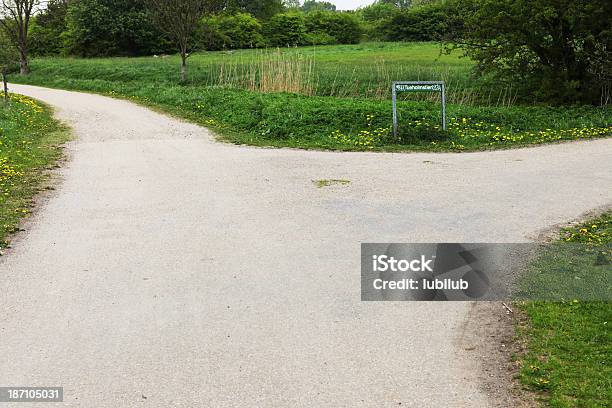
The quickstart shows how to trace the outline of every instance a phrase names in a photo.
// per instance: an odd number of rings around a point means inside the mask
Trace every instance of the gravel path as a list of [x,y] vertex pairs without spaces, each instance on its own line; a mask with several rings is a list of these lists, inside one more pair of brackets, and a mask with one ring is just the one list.
[[[360,303],[360,242],[511,242],[527,240],[537,232],[612,202],[612,139],[508,151],[461,154],[390,154],[314,152],[249,148],[216,143],[208,131],[124,101],[94,95],[13,85],[11,89],[57,106],[57,116],[73,127],[78,140],[67,145],[70,160],[60,172],[62,181],[7,257],[0,258],[0,386],[65,386],[66,407],[194,407],[392,407],[482,407],[494,405],[479,387],[476,360],[456,342],[470,304]],[[311,180],[347,179],[351,184],[318,189]]]

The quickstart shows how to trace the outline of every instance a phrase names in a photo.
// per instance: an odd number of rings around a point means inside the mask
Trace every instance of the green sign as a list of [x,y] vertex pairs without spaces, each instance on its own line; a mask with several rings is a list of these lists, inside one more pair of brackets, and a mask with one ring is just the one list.
[[442,84],[396,84],[395,86],[396,92],[442,92]]

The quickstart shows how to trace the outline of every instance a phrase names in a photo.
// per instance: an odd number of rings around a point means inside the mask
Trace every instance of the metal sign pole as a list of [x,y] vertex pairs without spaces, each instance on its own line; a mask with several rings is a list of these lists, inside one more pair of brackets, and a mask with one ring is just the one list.
[[442,126],[444,131],[448,130],[447,129],[446,112],[446,98],[445,85],[446,84],[442,83]]
[[394,82],[392,86],[393,87],[392,91],[393,105],[393,125],[394,135],[397,139],[398,133],[398,123],[397,102],[397,96],[396,83]]

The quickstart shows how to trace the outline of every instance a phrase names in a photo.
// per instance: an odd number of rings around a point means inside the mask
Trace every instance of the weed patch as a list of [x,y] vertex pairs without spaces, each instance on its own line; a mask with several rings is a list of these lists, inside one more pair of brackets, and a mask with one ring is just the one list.
[[319,180],[313,180],[313,183],[316,187],[321,188],[330,187],[336,185],[348,185],[352,182],[351,181],[342,179],[323,179]]

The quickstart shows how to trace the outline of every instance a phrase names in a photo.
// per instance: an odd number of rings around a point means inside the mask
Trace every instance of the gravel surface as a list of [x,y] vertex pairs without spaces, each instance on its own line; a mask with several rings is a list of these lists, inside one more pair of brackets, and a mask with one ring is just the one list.
[[[482,407],[494,405],[479,383],[478,364],[460,344],[459,335],[471,307],[469,303],[360,303],[360,243],[367,242],[523,242],[536,236],[542,230],[612,202],[612,139],[503,151],[459,154],[388,154],[315,152],[241,147],[217,143],[207,130],[129,103],[95,95],[12,85],[11,90],[43,100],[57,108],[57,117],[74,127],[77,140],[67,145],[69,160],[59,173],[61,181],[0,265],[0,386],[64,386],[66,407],[392,407]],[[345,179],[351,183],[318,188],[312,180]]]

